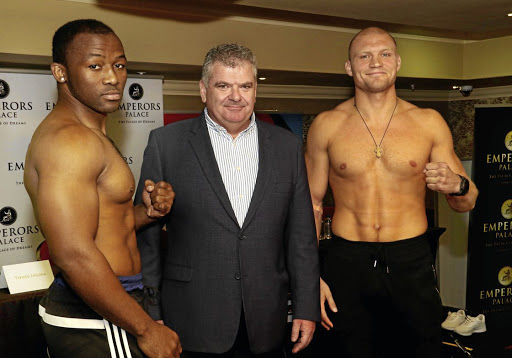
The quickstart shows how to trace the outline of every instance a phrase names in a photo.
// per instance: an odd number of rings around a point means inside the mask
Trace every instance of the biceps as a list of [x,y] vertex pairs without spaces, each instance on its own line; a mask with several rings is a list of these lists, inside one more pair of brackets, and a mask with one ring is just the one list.
[[464,175],[465,171],[460,160],[456,154],[453,147],[451,142],[440,145],[434,146],[431,153],[431,162],[443,162],[447,164],[453,172]]
[[329,159],[327,153],[322,151],[312,151],[308,150],[306,154],[306,164],[309,184],[312,198],[315,204],[322,200],[324,196],[327,189],[328,182],[329,164]]
[[93,241],[98,227],[99,207],[97,190],[95,184],[87,184],[80,181],[80,188],[77,188],[77,181],[67,180],[63,182],[55,178],[48,180],[41,180],[38,187],[37,208],[38,218],[42,231],[50,246],[52,246],[56,249],[61,248],[63,243],[72,241],[77,245],[89,241]]

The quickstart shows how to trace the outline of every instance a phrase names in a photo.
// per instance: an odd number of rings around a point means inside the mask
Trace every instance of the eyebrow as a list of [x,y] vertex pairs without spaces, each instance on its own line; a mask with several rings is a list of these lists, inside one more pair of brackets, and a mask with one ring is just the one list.
[[[86,57],[86,59],[89,59],[95,57],[100,57],[105,58],[106,56],[102,54],[94,53],[89,53]],[[124,54],[121,55],[116,57],[116,59],[125,59],[126,61],[126,55]]]

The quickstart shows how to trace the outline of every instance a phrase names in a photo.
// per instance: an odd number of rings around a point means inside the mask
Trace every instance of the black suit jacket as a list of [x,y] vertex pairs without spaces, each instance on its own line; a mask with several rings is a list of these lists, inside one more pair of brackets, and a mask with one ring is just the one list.
[[[146,148],[135,202],[139,204],[145,179],[168,181],[174,188],[176,195],[172,209],[165,219],[138,232],[138,244],[142,260],[143,281],[146,286],[161,287],[161,305],[164,322],[178,333],[184,350],[214,353],[224,353],[232,347],[238,330],[241,313],[244,309],[251,351],[257,354],[279,348],[285,338],[287,315],[287,293],[291,291],[294,318],[319,321],[320,317],[319,308],[319,274],[317,241],[309,189],[300,139],[292,133],[276,126],[257,121],[259,148],[259,167],[257,179],[249,209],[242,227],[238,224],[222,180],[214,154],[204,116],[171,124],[152,131]],[[167,250],[161,264],[160,231],[164,223],[167,229]]]

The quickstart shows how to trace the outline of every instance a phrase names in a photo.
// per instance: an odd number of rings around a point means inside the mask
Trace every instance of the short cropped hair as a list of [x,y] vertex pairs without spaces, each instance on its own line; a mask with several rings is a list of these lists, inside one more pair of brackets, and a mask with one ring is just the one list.
[[396,48],[397,48],[397,43],[394,37],[388,32],[380,28],[376,27],[368,27],[358,32],[352,39],[349,44],[348,51],[348,59],[350,62],[351,58],[351,52],[353,43],[355,40],[360,34],[372,31],[373,32],[385,33],[386,34],[392,39],[394,43]]
[[205,86],[208,87],[208,83],[211,76],[211,68],[215,62],[219,62],[228,67],[234,68],[239,66],[244,62],[249,62],[252,67],[255,80],[257,76],[256,58],[250,49],[242,45],[235,43],[230,44],[221,44],[209,50],[205,57],[202,69],[202,77],[201,79]]
[[111,28],[98,20],[90,19],[80,19],[78,20],[70,21],[59,28],[54,34],[52,42],[52,52],[53,62],[54,62],[66,65],[66,57],[68,48],[76,36],[83,33],[90,34],[98,34],[102,35],[111,34],[115,34]]

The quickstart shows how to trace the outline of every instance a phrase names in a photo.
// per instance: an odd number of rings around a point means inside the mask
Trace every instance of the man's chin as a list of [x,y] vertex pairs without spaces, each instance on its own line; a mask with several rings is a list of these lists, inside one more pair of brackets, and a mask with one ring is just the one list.
[[116,112],[119,108],[119,104],[121,103],[111,103],[113,104],[108,104],[102,107],[102,113],[108,114],[111,113]]
[[366,90],[371,93],[380,93],[385,91],[391,87],[393,85],[389,83],[375,83],[366,86]]

